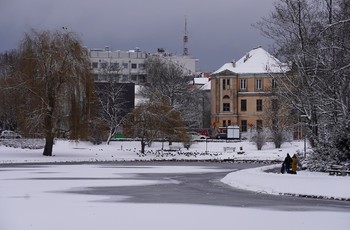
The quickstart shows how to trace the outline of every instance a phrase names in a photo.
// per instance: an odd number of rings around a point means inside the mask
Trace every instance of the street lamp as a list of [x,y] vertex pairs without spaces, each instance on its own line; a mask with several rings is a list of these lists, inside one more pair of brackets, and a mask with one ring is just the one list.
[[206,137],[205,139],[205,145],[206,151],[205,149],[205,154],[208,154],[208,142]]
[[[301,122],[303,123],[303,129],[304,143],[304,158],[306,158],[306,136],[307,138],[305,130],[306,125],[305,121]],[[300,118],[306,118],[309,116],[305,115],[300,115]]]

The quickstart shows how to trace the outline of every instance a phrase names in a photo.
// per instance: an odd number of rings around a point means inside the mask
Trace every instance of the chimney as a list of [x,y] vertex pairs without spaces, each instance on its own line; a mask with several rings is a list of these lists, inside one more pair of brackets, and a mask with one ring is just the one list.
[[244,61],[245,62],[251,57],[249,53],[248,52],[245,56]]
[[231,62],[233,67],[236,67],[236,60],[234,59],[233,58]]

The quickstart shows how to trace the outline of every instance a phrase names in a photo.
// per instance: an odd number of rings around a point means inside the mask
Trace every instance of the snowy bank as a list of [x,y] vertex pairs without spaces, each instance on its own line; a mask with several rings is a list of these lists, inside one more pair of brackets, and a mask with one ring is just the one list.
[[287,195],[307,197],[346,200],[350,201],[350,176],[330,176],[326,173],[322,173],[303,171],[298,171],[298,175],[290,174],[271,173],[264,172],[281,166],[279,165],[273,165],[237,171],[229,174],[224,178],[221,181],[231,186],[260,193],[264,193],[278,195]]

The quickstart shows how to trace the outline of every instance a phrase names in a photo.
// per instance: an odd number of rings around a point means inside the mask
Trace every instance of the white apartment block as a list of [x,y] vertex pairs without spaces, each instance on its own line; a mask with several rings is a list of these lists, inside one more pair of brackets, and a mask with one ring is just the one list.
[[158,49],[158,52],[153,54],[140,51],[137,47],[135,50],[123,51],[118,50],[114,51],[110,51],[109,47],[105,47],[105,49],[89,49],[89,55],[91,62],[91,66],[95,82],[108,81],[112,79],[118,82],[123,83],[129,82],[137,84],[142,84],[147,82],[147,78],[144,63],[147,57],[156,55],[164,58],[184,68],[184,73],[189,76],[195,76],[197,69],[197,64],[198,60],[193,58],[190,56],[178,56],[167,53],[162,49]]

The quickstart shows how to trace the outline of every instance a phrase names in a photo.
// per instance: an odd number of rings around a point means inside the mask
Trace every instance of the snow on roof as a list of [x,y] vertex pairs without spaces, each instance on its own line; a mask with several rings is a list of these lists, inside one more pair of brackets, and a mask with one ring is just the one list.
[[198,78],[194,78],[193,81],[194,84],[198,84],[202,85],[206,84],[209,80],[210,79],[205,77],[202,77]]
[[136,85],[135,83],[135,95],[139,95],[140,94],[141,88],[143,86],[139,85]]
[[262,48],[258,47],[250,51],[240,59],[236,62],[232,62],[224,64],[224,65],[211,74],[217,74],[227,70],[234,73],[239,74],[246,74],[269,73],[282,73],[287,71],[286,65],[270,54]]
[[208,81],[205,85],[201,86],[200,90],[211,90],[211,81]]

